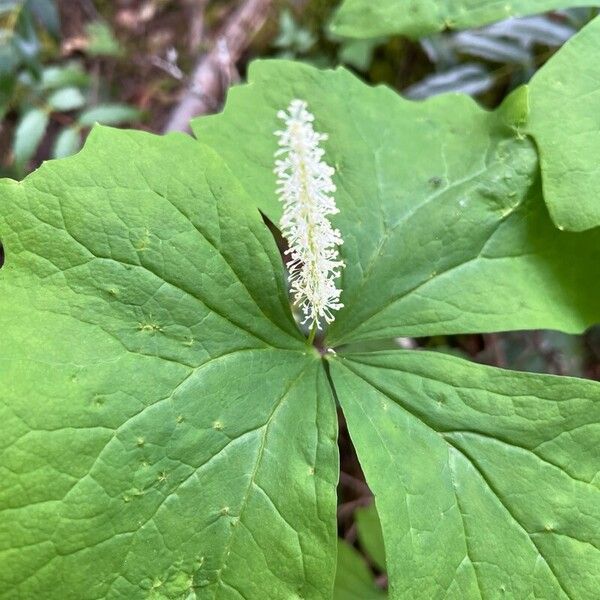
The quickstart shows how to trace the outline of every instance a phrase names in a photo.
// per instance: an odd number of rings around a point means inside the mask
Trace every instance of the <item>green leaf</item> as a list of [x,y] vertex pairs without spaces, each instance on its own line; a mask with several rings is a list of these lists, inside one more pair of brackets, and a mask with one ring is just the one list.
[[510,372],[476,365],[437,353],[397,351],[393,353],[341,356],[330,361],[332,379],[362,466],[375,497],[385,539],[391,599],[486,598],[561,598],[596,599],[600,582],[600,384],[581,380]]
[[[3,120],[10,107],[16,85],[16,79],[8,75],[9,76],[2,75],[0,67],[0,121]],[[0,62],[2,59],[2,54],[0,49]]]
[[55,0],[27,0],[26,6],[38,20],[42,26],[48,30],[51,34],[57,38],[60,36],[60,18]]
[[84,111],[79,118],[79,124],[83,127],[90,127],[97,123],[107,125],[119,125],[138,120],[141,115],[140,111],[130,106],[121,104],[102,104]]
[[42,90],[54,89],[67,86],[74,86],[79,88],[86,87],[89,83],[89,76],[83,71],[78,63],[73,63],[66,66],[49,66],[43,69],[42,73],[40,86]]
[[414,39],[445,29],[466,29],[480,26],[511,17],[522,16],[577,6],[588,5],[599,6],[596,2],[587,3],[582,0],[513,0],[509,2],[499,2],[495,0],[462,0],[458,2],[446,0],[379,0],[375,2],[368,0],[344,0],[335,14],[330,27],[333,33],[350,38],[370,38],[385,35],[402,34]]
[[376,39],[358,40],[347,40],[342,42],[338,55],[338,60],[343,64],[352,66],[361,71],[367,71],[372,61],[375,49],[386,40],[383,38],[374,38]]
[[343,540],[338,541],[337,568],[333,600],[384,600],[387,596],[383,591],[377,588],[373,580],[373,576],[363,558],[353,547]]
[[0,182],[0,234],[7,259],[0,273],[0,349],[2,476],[0,495],[0,597],[67,600],[169,598],[244,598],[252,600],[299,598],[327,600],[331,597],[335,564],[335,487],[338,472],[335,407],[319,355],[306,347],[290,314],[280,257],[270,233],[229,170],[213,152],[183,134],[163,138],[96,128],[78,156],[46,164],[23,182]]
[[[12,82],[16,80],[16,76],[15,72],[20,64],[20,57],[17,51],[12,44],[9,44],[0,39],[0,76],[3,80],[7,80]],[[5,30],[0,30],[0,34],[4,34]]]
[[82,142],[80,131],[76,128],[68,127],[63,129],[56,139],[53,149],[53,158],[63,158],[76,153],[81,147]]
[[86,49],[86,53],[91,56],[105,56],[118,57],[124,54],[123,50],[120,45],[108,23],[101,21],[95,21],[90,23],[86,27],[86,34],[88,38],[88,44]]
[[273,46],[280,49],[289,50],[295,53],[303,54],[309,51],[311,47],[315,44],[316,40],[311,31],[300,26],[296,22],[292,13],[288,9],[283,9],[280,14],[279,21],[279,33],[277,37],[273,42]]
[[600,17],[596,19],[571,39],[534,77],[529,86],[530,117],[525,130],[535,138],[539,149],[545,197],[554,221],[562,229],[580,231],[600,226],[600,173],[597,168],[596,156],[600,153],[600,141],[596,119],[600,106]]
[[49,117],[47,113],[40,109],[30,109],[22,118],[17,126],[14,136],[13,149],[14,159],[16,163],[22,167],[33,157],[46,131]]
[[0,16],[4,15],[7,13],[11,12],[22,5],[23,0],[0,0]]
[[385,571],[385,551],[380,522],[375,505],[371,504],[370,506],[357,508],[354,515],[357,528],[358,538],[361,546],[369,557],[381,571]]
[[41,48],[41,43],[33,14],[28,5],[24,4],[17,12],[17,18],[14,27],[13,44],[20,54],[22,59],[28,66],[32,72],[38,74],[41,70],[41,64],[39,60],[39,55]]
[[75,87],[67,87],[55,91],[48,99],[48,106],[54,111],[71,111],[82,107],[85,103],[85,98],[79,89]]
[[276,224],[281,214],[272,167],[277,142],[273,132],[281,126],[275,114],[297,96],[307,101],[316,118],[316,128],[330,135],[325,145],[327,161],[336,167],[336,200],[340,213],[332,219],[345,240],[340,252],[346,264],[341,280],[343,308],[328,332],[328,345],[391,337],[540,328],[579,332],[600,319],[600,283],[589,277],[600,261],[600,230],[581,235],[559,232],[549,218],[541,194],[536,151],[532,143],[506,124],[522,116],[519,95],[498,113],[487,113],[464,95],[441,96],[422,103],[407,102],[387,88],[369,88],[345,70],[325,71],[285,61],[256,62],[250,69],[250,84],[231,90],[224,114],[196,119],[192,126],[197,137],[224,157],[263,212]]

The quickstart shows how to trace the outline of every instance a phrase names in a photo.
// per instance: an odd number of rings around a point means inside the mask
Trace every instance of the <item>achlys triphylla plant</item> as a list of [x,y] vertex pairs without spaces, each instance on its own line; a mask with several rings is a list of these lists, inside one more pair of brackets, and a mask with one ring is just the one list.
[[[414,104],[383,88],[370,89],[344,70],[326,71],[283,61],[255,63],[248,84],[232,91],[224,113],[193,124],[200,142],[178,135],[163,138],[96,127],[80,155],[48,164],[21,183],[1,183],[0,235],[7,255],[0,277],[3,484],[0,494],[0,598],[100,598],[331,599],[336,568],[337,397],[376,501],[385,543],[390,598],[595,598],[600,581],[599,383],[503,371],[431,351],[354,352],[351,343],[384,338],[545,327],[576,332],[599,319],[597,264],[600,257],[599,229],[576,234],[557,230],[548,215],[540,184],[538,150],[526,134],[536,133],[545,178],[557,152],[544,125],[551,117],[539,104],[560,55],[495,113],[487,113],[466,97],[454,95]],[[344,305],[321,335],[320,346],[336,350],[323,356],[310,345],[293,320],[282,261],[258,208],[276,223],[283,214],[273,168],[279,112],[295,97],[307,102],[315,118],[314,131],[327,131],[322,160],[335,168],[337,214],[327,215],[345,241],[337,250],[345,266],[336,282]],[[544,189],[561,198],[551,179]]]

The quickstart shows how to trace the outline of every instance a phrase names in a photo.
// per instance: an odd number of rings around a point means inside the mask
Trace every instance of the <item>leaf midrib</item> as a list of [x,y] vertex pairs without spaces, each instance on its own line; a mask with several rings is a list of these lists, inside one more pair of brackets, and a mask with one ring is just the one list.
[[[256,485],[255,481],[264,453],[268,433],[271,425],[276,414],[283,405],[286,399],[297,384],[309,369],[313,365],[309,364],[301,370],[299,374],[287,385],[280,399],[274,406],[266,421],[262,426],[263,430],[262,436],[253,469],[240,506],[239,512],[237,516],[240,522],[250,498],[252,488]],[[227,567],[228,558],[233,542],[235,535],[235,529],[232,527],[228,541],[222,553],[222,564],[217,573],[217,578],[215,583],[231,587],[229,583],[223,579],[223,572]],[[215,592],[214,600],[218,600],[220,596],[219,587]],[[304,565],[304,557],[302,553],[301,557]]]

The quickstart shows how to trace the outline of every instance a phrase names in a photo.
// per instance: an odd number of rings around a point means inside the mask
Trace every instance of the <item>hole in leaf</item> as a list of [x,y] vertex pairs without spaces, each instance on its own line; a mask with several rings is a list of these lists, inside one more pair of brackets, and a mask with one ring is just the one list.
[[2,243],[0,241],[0,270],[3,266],[5,261],[5,257],[4,250]]

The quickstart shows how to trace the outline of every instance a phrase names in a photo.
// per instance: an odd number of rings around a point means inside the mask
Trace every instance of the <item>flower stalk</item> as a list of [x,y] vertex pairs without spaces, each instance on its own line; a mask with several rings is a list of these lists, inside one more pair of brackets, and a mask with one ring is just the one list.
[[283,205],[283,215],[280,222],[280,228],[289,245],[287,265],[291,290],[294,301],[303,314],[303,323],[308,323],[311,330],[309,344],[313,341],[317,331],[335,319],[332,312],[344,307],[339,298],[342,291],[336,284],[344,264],[339,258],[338,248],[343,242],[340,232],[332,227],[329,217],[338,213],[333,195],[336,189],[332,179],[335,170],[323,160],[324,151],[319,144],[327,139],[327,135],[315,131],[313,127],[314,116],[308,111],[307,103],[301,100],[293,100],[286,111],[279,111],[278,116],[285,123],[285,129],[274,132],[278,138],[279,148],[275,154],[275,172],[277,176],[277,194]]

